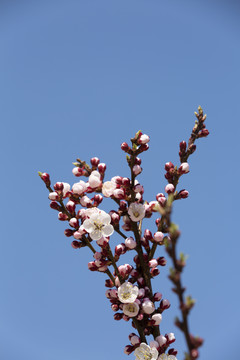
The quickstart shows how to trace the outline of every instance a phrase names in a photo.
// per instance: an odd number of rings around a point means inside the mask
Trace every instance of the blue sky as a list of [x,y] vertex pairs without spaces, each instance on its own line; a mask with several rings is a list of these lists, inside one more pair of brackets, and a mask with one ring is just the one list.
[[[239,237],[238,233],[239,213],[238,199],[239,157],[238,143],[239,139],[240,27],[240,8],[237,1],[175,1],[147,0],[115,1],[106,0],[78,1],[70,0],[26,1],[1,1],[0,6],[0,60],[1,78],[0,85],[2,204],[1,208],[2,230],[0,257],[1,285],[0,308],[0,358],[4,360],[60,360],[127,359],[123,352],[131,329],[129,323],[112,321],[113,313],[105,296],[104,275],[89,272],[86,264],[93,258],[86,250],[74,252],[63,232],[66,226],[57,220],[57,213],[50,209],[46,190],[37,175],[38,170],[50,172],[53,181],[75,182],[71,163],[78,157],[87,161],[94,155],[107,163],[106,179],[116,175],[129,176],[120,143],[129,139],[139,128],[151,136],[150,150],[142,155],[144,171],[138,179],[145,185],[145,198],[150,201],[165,188],[164,165],[168,160],[178,164],[178,142],[188,139],[194,122],[194,112],[200,103],[208,116],[206,122],[211,135],[197,144],[197,151],[190,159],[190,173],[181,179],[181,188],[189,189],[190,197],[175,204],[173,219],[180,227],[182,234],[179,249],[190,255],[184,275],[187,291],[198,300],[190,318],[190,330],[206,339],[201,351],[201,359],[224,359],[236,356],[239,326]],[[163,315],[162,332],[175,332],[177,339],[175,346],[179,351],[178,360],[182,360],[185,347],[184,339],[171,323],[178,312],[175,296],[170,290],[171,285],[166,278],[168,271],[166,266],[154,283],[154,288],[161,291],[173,306]],[[105,201],[103,207],[108,210],[112,209],[110,201]],[[111,239],[114,245],[120,241],[117,236]],[[155,229],[150,219],[145,226]]]

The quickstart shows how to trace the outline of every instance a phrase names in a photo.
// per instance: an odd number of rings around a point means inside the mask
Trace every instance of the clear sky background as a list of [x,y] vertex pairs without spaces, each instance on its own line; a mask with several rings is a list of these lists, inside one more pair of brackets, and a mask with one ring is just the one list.
[[[106,180],[115,175],[129,176],[124,154],[120,149],[121,141],[127,141],[140,128],[151,137],[150,150],[142,155],[144,169],[139,179],[145,186],[145,199],[150,201],[165,188],[164,165],[168,160],[178,164],[178,142],[188,139],[194,122],[194,112],[200,103],[207,114],[207,126],[211,136],[198,142],[197,151],[190,159],[190,173],[182,178],[180,186],[189,190],[190,198],[175,203],[173,219],[180,227],[182,234],[179,249],[190,255],[184,275],[187,292],[198,300],[190,318],[190,331],[205,338],[200,359],[237,359],[239,352],[239,189],[239,159],[240,7],[237,1],[180,0],[91,0],[0,1],[0,42],[1,188],[1,192],[0,303],[0,360],[116,360],[129,359],[122,351],[132,330],[130,323],[113,321],[113,313],[105,296],[104,275],[88,271],[87,264],[93,257],[86,249],[77,252],[70,247],[71,240],[63,235],[66,225],[57,220],[57,212],[50,209],[47,191],[37,174],[37,170],[50,172],[53,181],[77,182],[72,173],[72,161],[79,157],[88,161],[93,156],[97,156],[108,165]],[[160,290],[173,306],[163,314],[162,332],[174,332],[177,338],[175,346],[179,351],[178,360],[182,360],[186,342],[173,325],[173,319],[178,313],[176,298],[167,279],[168,266],[154,282],[154,290]],[[154,220],[147,220],[144,225],[155,231]],[[108,210],[112,209],[111,200],[106,200],[102,207]],[[121,240],[113,235],[110,242],[115,246]]]

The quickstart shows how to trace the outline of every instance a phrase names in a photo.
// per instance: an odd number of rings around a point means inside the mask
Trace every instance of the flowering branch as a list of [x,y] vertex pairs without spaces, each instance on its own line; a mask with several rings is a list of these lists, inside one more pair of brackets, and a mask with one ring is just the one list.
[[[197,348],[201,345],[202,340],[193,336],[189,333],[188,316],[194,302],[191,297],[183,298],[184,289],[181,280],[181,273],[185,264],[185,258],[182,253],[178,259],[176,253],[176,246],[180,233],[177,227],[171,219],[173,201],[189,197],[185,188],[177,193],[176,188],[181,176],[189,172],[188,157],[196,150],[195,140],[208,135],[204,122],[206,118],[200,106],[196,115],[197,119],[187,146],[185,142],[181,141],[179,154],[181,164],[179,169],[170,162],[165,164],[166,173],[165,178],[169,181],[165,189],[167,197],[162,193],[157,194],[156,201],[147,202],[143,200],[144,188],[135,178],[142,172],[140,154],[148,149],[149,136],[139,131],[131,141],[131,147],[126,143],[122,143],[121,148],[127,155],[127,160],[131,174],[130,178],[118,176],[113,177],[110,181],[103,182],[107,166],[96,157],[91,159],[91,166],[78,158],[74,165],[73,174],[77,177],[83,176],[88,178],[86,182],[81,180],[71,186],[66,183],[56,183],[53,191],[51,187],[50,176],[46,173],[38,173],[49,191],[50,207],[58,211],[58,218],[62,221],[68,221],[69,227],[64,232],[67,237],[73,237],[72,246],[76,250],[87,246],[93,254],[94,260],[88,263],[89,270],[106,273],[109,277],[105,281],[105,285],[108,289],[106,295],[114,312],[114,320],[132,320],[132,327],[137,330],[138,334],[132,333],[128,336],[131,344],[125,347],[125,353],[129,355],[133,352],[138,360],[176,360],[177,350],[169,347],[176,339],[173,333],[163,334],[160,328],[163,312],[169,308],[170,304],[167,299],[163,299],[160,292],[153,292],[152,280],[161,273],[157,266],[166,266],[166,259],[162,256],[154,258],[158,246],[164,245],[173,263],[169,278],[174,284],[174,291],[178,296],[182,318],[176,320],[176,324],[184,333],[188,348],[185,360],[193,360],[199,357]],[[160,217],[156,219],[157,230],[154,234],[148,229],[142,230],[144,219],[153,217],[154,213],[159,213]],[[112,198],[117,208],[108,213],[98,208],[104,198]],[[117,265],[121,258],[127,251],[132,251],[134,265],[127,264]],[[115,231],[124,241],[115,246],[115,251],[112,251],[110,238]],[[147,337],[152,334],[154,340],[147,344]],[[100,247],[97,251],[92,244],[93,240]],[[133,236],[128,236],[123,232],[131,232]],[[113,265],[113,274],[108,268]],[[92,193],[96,193],[92,198],[88,197]],[[120,222],[124,231],[120,230]],[[77,210],[78,205],[82,207]],[[65,205],[64,200],[68,199]]]

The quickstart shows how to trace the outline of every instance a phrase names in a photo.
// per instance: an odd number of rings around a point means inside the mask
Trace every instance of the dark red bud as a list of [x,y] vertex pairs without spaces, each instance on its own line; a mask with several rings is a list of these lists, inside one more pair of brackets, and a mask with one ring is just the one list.
[[129,145],[125,142],[124,141],[121,145],[121,149],[126,152],[128,152],[130,149]]
[[75,240],[73,242],[72,240],[71,246],[75,249],[77,249],[81,247],[81,243]]

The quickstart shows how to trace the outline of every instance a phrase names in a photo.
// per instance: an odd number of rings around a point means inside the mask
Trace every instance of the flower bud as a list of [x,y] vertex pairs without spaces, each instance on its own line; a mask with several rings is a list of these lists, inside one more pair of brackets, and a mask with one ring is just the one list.
[[132,345],[138,345],[142,342],[141,341],[140,337],[135,334],[134,335],[130,337],[130,341]]
[[129,237],[125,239],[125,244],[128,249],[132,249],[136,248],[137,244],[135,240],[131,237]]
[[125,142],[124,141],[121,145],[121,149],[126,152],[128,152],[130,149],[129,145]]
[[176,349],[172,348],[168,350],[168,354],[171,355],[175,356],[179,353],[178,352]]
[[180,142],[179,147],[180,147],[180,151],[183,153],[185,153],[187,144],[185,143],[187,142],[184,141]]
[[160,270],[157,268],[152,268],[150,272],[151,276],[153,276],[154,277],[159,275],[160,274]]
[[169,194],[173,193],[175,190],[175,188],[173,184],[167,184],[165,188],[165,192]]
[[161,347],[167,343],[167,340],[165,336],[161,335],[157,337],[156,340],[159,344],[160,346]]
[[64,232],[65,236],[70,237],[73,235],[74,231],[74,230],[69,229],[65,229]]
[[113,281],[110,279],[106,279],[105,282],[105,287],[107,287],[112,288],[114,285]]
[[125,354],[130,355],[134,350],[135,349],[134,346],[128,345],[126,347],[125,345],[124,352]]
[[165,165],[165,170],[168,171],[173,168],[174,168],[174,166],[172,162],[167,162]]
[[139,175],[142,171],[142,167],[141,169],[140,165],[134,165],[132,170],[133,170],[134,175]]
[[91,271],[97,271],[98,269],[98,268],[95,263],[96,262],[92,261],[88,263],[88,269]]
[[148,299],[148,300],[143,301],[142,305],[142,309],[144,313],[149,314],[153,313],[155,309],[154,303]]
[[43,173],[39,172],[39,175],[46,185],[46,186],[50,186],[50,175],[47,173]]
[[61,206],[55,201],[51,201],[50,204],[50,206],[52,209],[60,211],[61,210]]
[[157,261],[160,266],[165,266],[167,262],[167,261],[165,257],[161,257],[157,258]]
[[160,244],[164,243],[163,242],[164,234],[162,232],[158,231],[154,234],[154,235],[153,237],[155,241],[156,242]]
[[180,166],[178,170],[179,173],[181,174],[185,174],[189,172],[189,164],[187,162],[183,162]]
[[125,195],[125,191],[121,188],[119,189],[115,189],[113,192],[113,196],[118,199],[124,199]]
[[74,167],[72,170],[73,175],[77,177],[80,177],[83,173],[83,172],[82,168],[78,167]]
[[92,157],[90,161],[93,167],[97,167],[100,162],[99,158],[95,157],[93,157],[93,159]]
[[161,310],[165,310],[169,308],[170,307],[170,303],[169,300],[165,299],[163,299],[160,304],[160,308]]
[[159,265],[157,260],[155,259],[151,259],[148,263],[148,264],[150,268],[154,268],[158,266]]
[[123,314],[121,313],[115,313],[114,316],[114,320],[118,320],[117,321],[122,319],[123,318]]
[[70,213],[74,213],[76,206],[76,204],[72,201],[71,200],[67,202],[66,207],[67,209]]
[[157,302],[161,300],[162,298],[162,294],[158,292],[156,292],[153,297],[153,300]]
[[177,196],[178,198],[183,199],[188,197],[189,196],[189,192],[186,190],[184,189],[180,191],[179,192]]
[[58,193],[56,192],[53,192],[49,193],[49,197],[48,195],[49,200],[56,201],[58,201],[60,198]]
[[100,174],[104,174],[104,173],[106,170],[106,164],[104,163],[100,163],[98,166],[98,170]]
[[169,333],[165,335],[167,339],[168,344],[170,344],[174,342],[175,341],[175,337],[174,333]]
[[75,249],[77,249],[81,247],[81,243],[75,240],[73,242],[72,240],[71,246]]
[[64,221],[68,220],[68,216],[65,214],[61,212],[59,212],[58,217],[58,218],[60,221]]
[[54,189],[57,191],[62,192],[63,188],[64,188],[64,184],[61,182],[56,182],[58,183],[54,184]]
[[75,218],[71,218],[69,222],[69,225],[74,228],[79,228],[79,221]]

